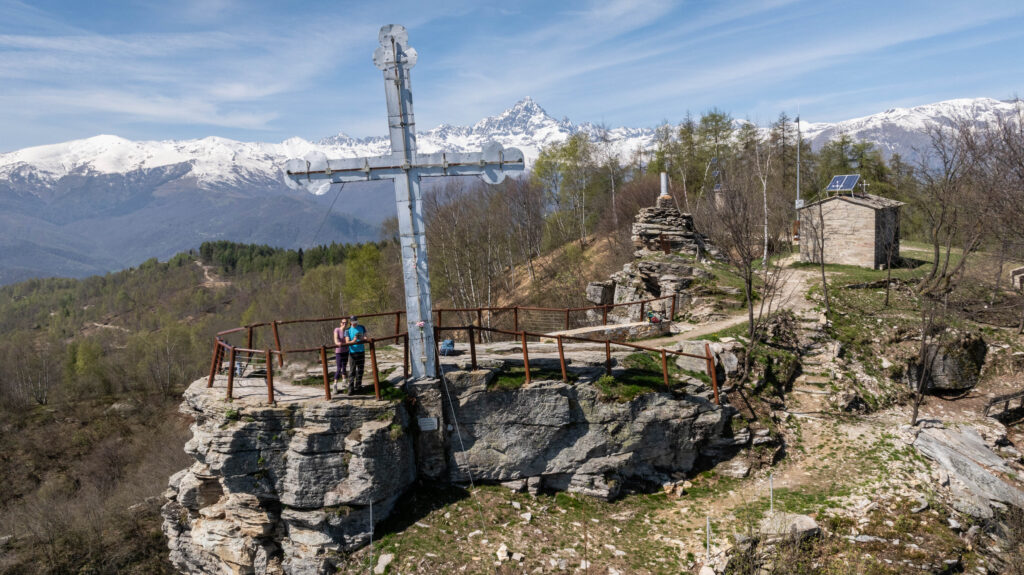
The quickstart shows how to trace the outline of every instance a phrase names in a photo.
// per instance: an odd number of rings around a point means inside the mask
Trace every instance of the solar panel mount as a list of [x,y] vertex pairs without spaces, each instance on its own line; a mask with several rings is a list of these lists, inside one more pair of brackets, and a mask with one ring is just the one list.
[[859,180],[860,176],[859,174],[853,174],[849,175],[838,175],[834,176],[826,188],[826,192],[852,192],[855,188]]

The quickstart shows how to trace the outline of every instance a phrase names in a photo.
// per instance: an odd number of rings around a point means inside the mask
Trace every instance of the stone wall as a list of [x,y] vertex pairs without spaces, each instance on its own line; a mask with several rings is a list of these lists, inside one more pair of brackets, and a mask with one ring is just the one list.
[[890,207],[877,210],[875,216],[875,243],[874,268],[885,267],[889,261],[890,249],[892,258],[891,265],[897,265],[900,255],[899,224],[899,207]]
[[[875,209],[843,200],[840,196],[824,200],[821,206],[821,214],[824,221],[824,255],[825,263],[861,266],[872,268],[876,267],[876,234]],[[817,205],[813,205],[800,211],[800,245],[801,261],[819,263],[817,238],[819,223],[819,214]]]

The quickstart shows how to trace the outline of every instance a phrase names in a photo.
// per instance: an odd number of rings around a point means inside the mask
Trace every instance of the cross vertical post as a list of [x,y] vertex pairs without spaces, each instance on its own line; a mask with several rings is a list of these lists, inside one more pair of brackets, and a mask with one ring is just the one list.
[[405,291],[407,339],[412,379],[435,378],[438,372],[434,351],[435,343],[425,231],[425,223],[420,185],[422,177],[479,176],[488,184],[501,183],[507,171],[521,171],[526,167],[522,152],[514,148],[506,149],[494,142],[485,143],[481,152],[419,154],[417,150],[410,78],[410,71],[417,61],[417,53],[408,43],[407,29],[399,25],[385,25],[379,32],[380,43],[373,56],[374,65],[382,70],[385,83],[391,154],[386,156],[330,160],[321,152],[312,152],[302,159],[289,161],[286,167],[286,183],[304,185],[321,189],[324,182],[337,183],[390,179],[394,182]]

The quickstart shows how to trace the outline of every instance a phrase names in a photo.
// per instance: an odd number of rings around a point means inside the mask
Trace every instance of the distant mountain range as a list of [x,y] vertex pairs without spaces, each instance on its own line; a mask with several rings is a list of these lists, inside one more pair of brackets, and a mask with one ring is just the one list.
[[[346,186],[331,214],[326,211],[335,194],[318,197],[285,187],[281,170],[283,162],[315,150],[337,158],[387,154],[390,148],[386,137],[356,139],[340,134],[312,142],[295,137],[280,143],[241,142],[214,137],[197,140],[136,142],[108,135],[0,154],[0,284],[36,277],[57,276],[79,277],[129,267],[152,257],[165,258],[209,240],[223,239],[296,248],[318,243],[376,240],[379,223],[394,213],[390,186],[380,182]],[[654,128],[618,128],[603,130],[591,124],[554,119],[529,97],[496,116],[486,118],[471,127],[445,125],[417,134],[420,152],[477,150],[488,139],[521,149],[531,163],[542,147],[581,132],[595,135],[601,131],[623,159],[654,145]],[[840,133],[877,143],[887,154],[898,153],[909,159],[928,144],[927,128],[965,119],[982,125],[1016,112],[1016,103],[983,98],[953,100],[833,123],[802,123],[803,134],[816,149]]]

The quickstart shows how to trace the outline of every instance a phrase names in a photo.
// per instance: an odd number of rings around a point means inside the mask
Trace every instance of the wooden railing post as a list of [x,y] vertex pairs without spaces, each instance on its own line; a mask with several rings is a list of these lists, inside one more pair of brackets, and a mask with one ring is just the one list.
[[514,323],[512,331],[517,332],[519,331],[519,322],[518,315],[519,308],[517,306],[513,308],[513,315]]
[[409,376],[409,336],[407,332],[404,337],[403,354],[403,380],[407,380]]
[[606,375],[612,375],[611,348],[611,344],[610,340],[606,340],[605,342],[606,360],[605,364],[606,368]]
[[[246,349],[253,350],[253,330],[252,326],[247,326],[247,340]],[[249,351],[248,354],[248,360],[251,362],[253,355],[253,351]]]
[[326,346],[321,346],[320,351],[320,356],[322,368],[322,372],[325,394],[325,399],[330,400],[331,398],[331,393],[327,360]]
[[666,391],[670,391],[671,387],[669,381],[668,367],[667,360],[667,352],[663,349],[660,353],[661,357],[661,361],[663,373],[663,378],[666,389]]
[[277,320],[273,320],[271,323],[273,335],[277,353],[278,351],[279,366],[283,368],[284,364],[284,355],[282,351],[280,340]]
[[215,338],[210,371],[207,388],[212,388],[219,361],[221,350],[220,342]]
[[[476,311],[477,315],[477,326],[482,328],[482,309],[478,307]],[[477,331],[478,337],[482,337],[482,331]],[[470,338],[472,341],[472,334],[470,334]],[[479,342],[482,343],[482,338]]]
[[394,334],[396,336],[398,336],[400,332],[400,321],[401,313],[400,311],[395,313]]
[[474,337],[474,327],[469,325],[469,343],[471,358],[471,369],[475,371],[477,367],[476,341]]
[[564,355],[563,346],[563,339],[562,335],[557,335],[557,346],[560,363],[562,378],[563,382],[568,383],[566,363]]
[[[437,324],[437,326],[442,326],[443,324],[443,311],[439,309],[437,312],[438,319]],[[436,337],[436,332],[435,335]]]
[[609,306],[605,305],[602,310],[602,325],[607,325],[608,323],[608,316]]
[[566,307],[565,314],[564,329],[567,330],[569,329],[570,321],[570,310]]
[[381,398],[380,393],[379,377],[375,344],[375,340],[370,339],[369,343],[374,384],[375,397],[378,402]]
[[709,344],[705,343],[706,360],[708,367],[708,372],[710,376],[713,388],[714,398],[716,405],[720,405],[719,392],[717,382],[717,376],[713,356],[711,352]]
[[233,345],[230,349],[229,360],[229,369],[227,385],[227,399],[233,399],[233,384],[235,372],[236,353],[236,349]]
[[272,353],[270,349],[265,349],[266,379],[268,395],[268,403],[271,405],[275,404],[274,383],[273,376]]
[[529,361],[526,334],[526,332],[522,330],[521,335],[522,351],[524,360],[525,380],[525,384],[529,384],[531,381]]
[[671,315],[668,321],[674,321],[677,313],[677,304],[678,294],[673,294],[672,298],[671,309]]
[[640,322],[644,321],[645,307],[645,303],[647,302],[642,301],[640,304]]

